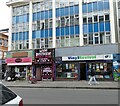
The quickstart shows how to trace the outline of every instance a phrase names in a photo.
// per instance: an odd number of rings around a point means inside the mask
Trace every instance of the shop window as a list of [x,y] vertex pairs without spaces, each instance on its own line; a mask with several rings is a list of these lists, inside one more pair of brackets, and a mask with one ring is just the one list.
[[56,69],[57,67],[57,75],[56,76],[60,78],[69,78],[67,79],[72,78],[76,78],[77,80],[78,76],[78,64],[76,63],[64,63],[63,65],[61,64],[57,64]]
[[94,63],[89,63],[88,66],[88,78],[90,78],[91,69],[94,68],[96,72],[96,78],[100,80],[112,80],[113,79],[112,75],[113,77],[112,72],[112,63],[110,62],[104,62],[106,63],[102,62],[98,62]]

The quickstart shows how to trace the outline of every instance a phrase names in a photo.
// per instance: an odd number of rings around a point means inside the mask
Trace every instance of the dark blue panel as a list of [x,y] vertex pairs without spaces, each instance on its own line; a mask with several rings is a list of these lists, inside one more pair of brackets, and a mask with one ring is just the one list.
[[109,1],[107,0],[105,0],[104,3],[104,10],[109,10],[110,9],[109,5]]
[[104,32],[104,22],[100,22],[99,25],[100,32]]
[[41,38],[44,38],[44,30],[41,30]]
[[88,5],[84,4],[82,6],[82,11],[83,13],[87,13],[87,6]]
[[94,32],[98,32],[98,23],[94,23]]
[[74,12],[74,7],[72,6],[70,6],[70,15],[73,15],[75,11]]
[[65,35],[69,35],[69,27],[65,27]]
[[36,31],[32,31],[32,37],[33,39],[36,38]]
[[79,14],[79,6],[77,4],[75,7],[75,14]]
[[29,14],[27,14],[27,22],[29,22]]
[[65,15],[69,15],[69,7],[65,7]]
[[27,30],[26,35],[26,39],[29,39],[29,32]]
[[110,22],[105,22],[105,31],[110,31]]
[[33,13],[33,21],[36,21],[37,19],[37,14],[35,13]]
[[49,18],[52,18],[52,10],[49,10]]
[[23,15],[23,22],[26,23],[27,21],[27,14],[25,15]]
[[19,34],[17,32],[15,35],[15,39],[16,41],[20,39],[17,38],[19,38]]
[[79,28],[79,26],[75,26],[75,34],[79,34],[80,33]]
[[48,29],[46,29],[45,32],[45,38],[48,38]]
[[12,33],[12,41],[16,40],[15,39],[14,36],[15,38],[15,34],[13,33]]
[[98,1],[98,11],[103,11],[103,1]]
[[60,36],[60,28],[56,28],[56,36]]
[[49,37],[52,37],[52,28],[50,28],[49,31]]
[[16,23],[20,22],[19,21],[18,16],[16,16]]
[[40,12],[37,12],[37,20],[40,20]]
[[83,26],[83,33],[86,34],[88,33],[88,29],[87,26],[89,25],[85,24]]
[[56,12],[56,17],[59,17],[59,9],[57,7]]
[[74,26],[70,26],[70,35],[73,35],[74,33]]
[[34,38],[40,38],[40,30],[38,31],[36,31],[36,37]]
[[25,32],[23,32],[23,40],[27,40],[25,38]]
[[48,11],[49,10],[45,11],[45,19],[48,19]]
[[19,40],[23,40],[23,33],[21,32],[19,32]]
[[41,20],[44,19],[44,11],[41,11],[40,15],[41,13],[41,19],[40,17]]
[[64,36],[64,27],[61,27],[61,36]]
[[92,3],[90,3],[86,6],[88,6],[88,12],[92,12]]
[[64,16],[65,15],[64,10],[66,9],[62,8],[60,10],[60,16]]
[[97,2],[94,2],[93,5],[93,11],[97,11]]
[[88,24],[88,32],[91,33],[93,32],[93,24]]

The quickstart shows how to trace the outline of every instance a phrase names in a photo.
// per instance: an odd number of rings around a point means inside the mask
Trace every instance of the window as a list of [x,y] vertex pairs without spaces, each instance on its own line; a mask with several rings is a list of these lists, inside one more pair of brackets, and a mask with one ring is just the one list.
[[104,20],[104,16],[99,16],[99,22],[105,21]]
[[94,16],[94,22],[98,22],[98,16],[96,16],[98,15]]
[[88,23],[92,23],[92,17],[89,17],[88,19]]
[[80,44],[79,39],[79,35],[75,35],[75,46],[79,46]]
[[87,45],[88,43],[88,37],[86,33],[84,36],[83,34],[83,41],[84,45]]
[[61,27],[64,27],[65,23],[65,18],[63,17],[61,17]]
[[41,44],[41,48],[44,48],[45,46],[44,42],[45,44],[44,39],[41,39],[40,44]]
[[0,39],[0,45],[2,45],[2,41],[4,40]]
[[94,37],[95,42],[94,40],[95,44],[99,44],[99,38],[98,34],[95,34]]
[[8,40],[4,40],[4,46],[7,47],[8,45]]
[[74,25],[74,16],[70,16],[70,26]]
[[45,38],[45,48],[48,47],[48,38]]
[[74,36],[70,36],[70,46],[74,46],[75,45],[75,41]]
[[106,15],[105,16],[105,21],[109,21],[110,19],[109,18],[109,14],[108,14]]
[[70,46],[70,40],[69,36],[66,36],[65,39],[65,46]]
[[37,47],[35,48],[40,48],[40,39],[36,39],[36,45]]
[[100,33],[100,44],[104,44],[105,40],[104,39],[104,33]]
[[18,96],[6,87],[0,84],[0,87],[3,89],[0,89],[0,93],[2,90],[2,95],[0,95],[1,98],[2,96],[2,105],[3,105],[13,99],[17,97]]
[[60,38],[58,36],[56,39],[56,47],[60,47]]
[[87,17],[84,17],[83,19],[83,23],[87,23]]
[[105,43],[107,44],[111,43],[111,37],[109,32],[107,32],[106,35],[105,39],[106,39]]
[[52,38],[49,38],[49,43],[48,41],[49,45],[48,44],[49,48],[52,48],[52,41],[53,43]]
[[89,34],[89,44],[93,44],[93,34]]

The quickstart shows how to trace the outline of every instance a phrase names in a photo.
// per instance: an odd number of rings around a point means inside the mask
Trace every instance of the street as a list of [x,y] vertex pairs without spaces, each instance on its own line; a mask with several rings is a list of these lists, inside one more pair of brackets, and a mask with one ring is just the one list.
[[23,98],[24,105],[25,104],[118,104],[118,91],[116,90],[106,90],[98,89],[100,90],[95,89],[91,90],[87,89],[52,89],[44,88],[46,89],[40,88],[10,88]]

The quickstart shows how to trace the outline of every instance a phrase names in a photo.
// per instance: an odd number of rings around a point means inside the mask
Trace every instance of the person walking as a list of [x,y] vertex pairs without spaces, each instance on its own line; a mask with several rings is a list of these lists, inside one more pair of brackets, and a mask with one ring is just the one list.
[[93,67],[91,70],[91,74],[90,79],[88,83],[89,85],[96,84],[100,84],[96,81],[95,74],[95,69]]

